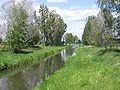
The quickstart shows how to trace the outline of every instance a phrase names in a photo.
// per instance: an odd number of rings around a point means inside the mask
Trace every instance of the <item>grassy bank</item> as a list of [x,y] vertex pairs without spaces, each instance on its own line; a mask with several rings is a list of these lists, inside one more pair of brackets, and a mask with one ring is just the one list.
[[34,89],[37,90],[120,90],[120,51],[106,51],[102,48],[92,47],[81,47],[76,50],[77,55],[73,57],[71,57],[69,58],[69,62],[60,70],[56,72],[56,73],[45,80],[41,85]]
[[64,46],[62,47],[47,47],[37,48],[33,48],[30,50],[34,51],[28,54],[18,54],[12,53],[8,51],[4,51],[0,50],[0,70],[6,68],[7,69],[8,68],[12,68],[25,65],[25,64],[34,63],[40,60],[41,59],[42,59],[50,55],[54,54],[64,48],[66,48]]

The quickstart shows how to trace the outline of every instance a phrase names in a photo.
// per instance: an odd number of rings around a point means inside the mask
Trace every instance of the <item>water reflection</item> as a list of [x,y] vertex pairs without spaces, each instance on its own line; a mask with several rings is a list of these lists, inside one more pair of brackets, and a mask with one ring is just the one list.
[[40,83],[47,77],[50,75],[51,75],[57,70],[61,68],[67,61],[66,61],[68,56],[76,54],[75,53],[75,52],[74,48],[70,47],[68,48],[67,48],[56,55],[52,57],[46,59],[42,61],[41,62],[34,65],[26,69],[22,70],[16,74],[15,74],[11,76],[4,77],[0,79],[0,90],[31,90]]
[[8,78],[6,77],[2,78],[0,80],[0,90],[9,90],[8,87]]

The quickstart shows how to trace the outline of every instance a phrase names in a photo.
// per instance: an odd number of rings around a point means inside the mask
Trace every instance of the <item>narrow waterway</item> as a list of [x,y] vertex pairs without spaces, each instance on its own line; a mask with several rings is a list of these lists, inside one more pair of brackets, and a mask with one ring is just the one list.
[[36,64],[33,65],[27,68],[20,70],[16,73],[13,72],[16,70],[12,71],[4,71],[4,75],[6,73],[7,75],[6,76],[2,76],[0,79],[0,90],[32,90],[34,87],[43,82],[43,80],[54,73],[55,71],[59,69],[65,65],[66,62],[67,64],[67,57],[70,56],[75,55],[75,47],[69,47],[65,49],[59,53],[51,57],[47,58],[43,60],[42,60]]

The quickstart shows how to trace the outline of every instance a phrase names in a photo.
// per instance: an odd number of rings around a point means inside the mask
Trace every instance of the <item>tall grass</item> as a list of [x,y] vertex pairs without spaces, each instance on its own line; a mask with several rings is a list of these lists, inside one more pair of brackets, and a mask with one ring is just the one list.
[[32,51],[32,53],[24,54],[21,53],[19,54],[12,53],[8,51],[4,51],[0,50],[0,70],[5,69],[12,68],[25,65],[25,64],[34,63],[44,58],[57,52],[66,47],[63,47],[65,46],[61,47],[48,47],[36,48],[38,49],[32,48],[33,53]]
[[68,59],[69,61],[62,69],[58,71],[53,75],[48,78],[39,86],[34,89],[35,90],[120,90],[120,51],[106,51],[102,48],[94,47],[81,47],[76,50],[77,55]]

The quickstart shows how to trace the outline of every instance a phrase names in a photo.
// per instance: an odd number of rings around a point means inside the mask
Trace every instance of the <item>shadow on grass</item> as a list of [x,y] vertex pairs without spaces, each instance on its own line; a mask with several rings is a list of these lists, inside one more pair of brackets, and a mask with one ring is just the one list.
[[26,54],[33,53],[33,51],[25,50],[21,50],[13,53],[20,54]]
[[2,49],[1,48],[0,52],[6,52],[10,50]]
[[31,49],[35,50],[39,50],[44,48],[41,47],[35,47]]
[[116,49],[105,49],[98,51],[98,55],[101,56],[108,52],[117,52],[119,55],[120,51],[120,50]]
[[[31,47],[27,49],[17,50],[13,51],[13,53],[18,54],[26,54],[33,53],[34,50],[39,50],[44,48],[41,47]],[[0,53],[5,52],[10,52],[10,50],[8,49],[0,49]]]
[[[12,53],[19,54],[26,54],[33,53],[33,51],[31,50],[18,50],[20,51],[15,51]],[[5,52],[11,52],[8,50],[0,50],[0,53]]]
[[98,52],[99,57],[100,56],[104,55],[107,51],[108,50],[104,49],[99,51]]
[[26,54],[33,53],[34,50],[39,50],[44,48],[40,47],[36,46],[37,47],[32,47],[32,49],[31,50],[27,49],[23,50],[25,49],[15,52],[17,54]]

